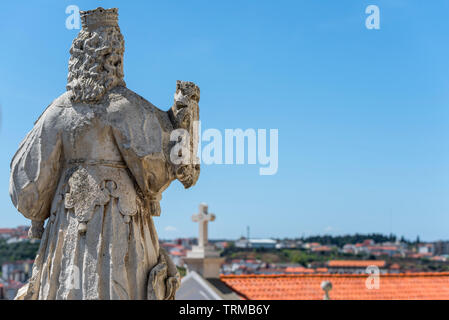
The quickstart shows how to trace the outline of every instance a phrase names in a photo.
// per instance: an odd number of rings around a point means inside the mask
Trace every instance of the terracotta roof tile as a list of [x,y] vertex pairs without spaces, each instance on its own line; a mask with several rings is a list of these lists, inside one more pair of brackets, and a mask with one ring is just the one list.
[[315,271],[314,269],[302,267],[287,267],[285,270],[286,273],[314,273]]
[[368,289],[365,284],[368,275],[326,274],[301,274],[279,275],[222,275],[221,280],[245,299],[256,300],[322,300],[324,293],[320,286],[322,281],[330,280],[333,287],[329,294],[331,299],[338,300],[404,300],[421,299],[426,300],[449,299],[449,272],[443,273],[420,273],[392,274],[380,275],[380,289]]
[[399,248],[395,246],[384,246],[375,245],[371,246],[368,246],[369,251],[370,250],[383,251],[394,251],[399,250]]
[[327,246],[317,246],[319,247],[314,247],[313,246],[312,251],[317,252],[325,252],[332,251],[332,248],[331,248]]
[[329,261],[328,262],[328,266],[331,267],[366,267],[371,266],[384,267],[387,263],[383,260],[331,260]]

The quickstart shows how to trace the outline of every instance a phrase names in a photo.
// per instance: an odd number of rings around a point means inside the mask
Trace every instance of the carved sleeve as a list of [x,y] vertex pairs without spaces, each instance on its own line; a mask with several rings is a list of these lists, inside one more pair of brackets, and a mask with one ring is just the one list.
[[143,101],[133,101],[135,105],[130,105],[123,108],[123,111],[112,115],[112,120],[113,132],[117,145],[124,160],[135,183],[137,193],[142,201],[144,206],[148,209],[151,215],[156,216],[160,215],[160,201],[162,193],[174,179],[173,172],[167,160],[164,148],[168,146],[170,131],[168,119],[161,118],[159,111],[154,107]]
[[9,190],[12,201],[17,210],[23,214],[26,218],[36,221],[43,221],[49,216],[51,204],[60,175],[62,147],[62,141],[61,134],[54,129],[52,121],[48,121],[48,117],[51,112],[48,108],[35,124],[34,128],[32,129],[21,143],[18,150],[14,156],[11,163],[10,189]]
[[[199,92],[183,88],[188,84],[184,82],[178,82],[175,97],[175,104],[169,112],[162,111],[143,99],[134,94],[128,93],[126,103],[122,103],[112,107],[109,115],[113,133],[118,147],[122,156],[137,187],[138,194],[152,215],[157,216],[161,213],[159,202],[163,192],[175,178],[181,181],[186,188],[194,184],[198,178],[199,164],[173,164],[171,157],[171,152],[175,143],[171,138],[174,129],[185,129],[193,138],[194,134],[193,126],[197,125]],[[196,89],[195,84],[189,83],[188,89]]]

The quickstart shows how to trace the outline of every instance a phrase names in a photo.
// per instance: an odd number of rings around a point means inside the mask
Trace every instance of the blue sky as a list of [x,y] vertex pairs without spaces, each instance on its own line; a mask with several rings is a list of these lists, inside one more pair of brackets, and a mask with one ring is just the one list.
[[[448,1],[435,0],[428,4],[420,0],[400,1],[311,1],[71,1],[19,1],[3,3],[0,13],[0,28],[2,39],[0,54],[1,155],[0,160],[0,180],[1,226],[10,227],[28,222],[14,209],[8,194],[10,160],[21,141],[45,107],[65,90],[70,45],[78,30],[65,29],[66,7],[73,4],[84,10],[100,7],[119,7],[119,23],[125,38],[125,79],[128,87],[166,111],[172,103],[176,79],[193,81],[201,87],[200,116],[203,128],[279,129],[279,170],[275,176],[259,176],[259,165],[203,165],[200,178],[196,186],[187,191],[176,181],[163,194],[161,217],[155,219],[160,238],[169,238],[197,235],[197,225],[190,221],[200,202],[206,202],[218,218],[210,226],[211,238],[236,238],[245,233],[248,224],[254,237],[291,237],[315,234],[336,234],[377,232],[398,234],[413,239],[418,235],[425,240],[449,239],[449,38]],[[365,9],[370,3],[380,7],[381,30],[365,29]]]

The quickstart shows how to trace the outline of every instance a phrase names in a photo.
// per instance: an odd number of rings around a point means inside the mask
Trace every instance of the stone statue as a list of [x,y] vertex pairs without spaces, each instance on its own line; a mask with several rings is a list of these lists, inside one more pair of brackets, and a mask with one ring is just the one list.
[[71,45],[67,91],[50,104],[21,143],[11,163],[10,195],[15,206],[32,224],[29,234],[31,238],[42,238],[29,283],[20,289],[16,299],[173,299],[179,284],[179,275],[175,266],[160,246],[152,217],[160,215],[161,193],[177,178],[187,189],[196,183],[200,168],[196,161],[173,161],[171,149],[178,141],[171,141],[171,133],[180,128],[190,133],[187,144],[197,148],[198,103],[200,98],[199,88],[191,82],[177,81],[175,102],[168,112],[162,111],[134,92],[126,88],[123,71],[124,40],[118,25],[118,10],[98,8],[90,11],[81,11],[82,29]]

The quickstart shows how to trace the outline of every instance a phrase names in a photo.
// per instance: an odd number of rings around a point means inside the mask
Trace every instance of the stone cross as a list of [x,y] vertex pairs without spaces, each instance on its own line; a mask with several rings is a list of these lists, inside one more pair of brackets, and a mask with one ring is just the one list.
[[210,221],[214,221],[215,219],[215,215],[211,213],[208,213],[208,205],[202,202],[199,206],[199,211],[198,213],[193,215],[192,217],[192,221],[197,222],[199,223],[199,227],[198,246],[201,247],[206,247],[208,243],[208,222]]

